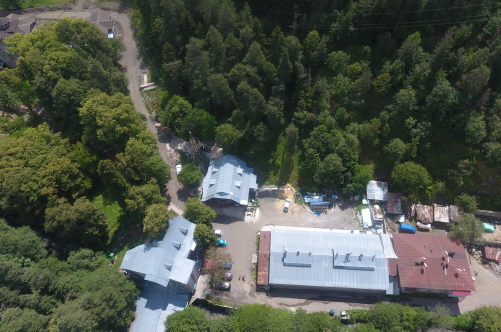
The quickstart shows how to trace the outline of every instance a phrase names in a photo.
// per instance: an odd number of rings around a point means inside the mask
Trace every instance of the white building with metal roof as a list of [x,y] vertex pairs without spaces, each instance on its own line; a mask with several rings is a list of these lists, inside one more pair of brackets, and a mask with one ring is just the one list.
[[307,288],[350,291],[359,291],[379,293],[387,293],[390,289],[390,279],[388,267],[388,258],[396,258],[390,239],[384,234],[379,235],[371,234],[354,234],[349,231],[307,228],[299,227],[288,227],[286,228],[270,228],[271,234],[269,260],[269,285],[273,287],[294,288]]
[[384,202],[388,201],[388,183],[386,182],[370,180],[367,186],[367,199],[377,201],[384,201]]
[[202,196],[202,202],[213,200],[218,203],[229,204],[247,205],[249,198],[249,190],[253,189],[257,189],[257,179],[252,168],[247,167],[245,162],[238,158],[232,155],[225,155],[217,159],[211,160],[207,173],[202,184],[203,191]]
[[192,260],[187,257],[196,245],[193,236],[195,225],[179,215],[169,221],[169,227],[162,241],[156,241],[138,246],[126,252],[120,268],[126,271],[132,276],[142,281],[143,289],[136,304],[136,318],[131,327],[130,332],[147,332],[152,331],[161,332],[165,330],[164,323],[168,315],[185,308],[188,304],[190,294],[194,291],[200,272],[199,266]]

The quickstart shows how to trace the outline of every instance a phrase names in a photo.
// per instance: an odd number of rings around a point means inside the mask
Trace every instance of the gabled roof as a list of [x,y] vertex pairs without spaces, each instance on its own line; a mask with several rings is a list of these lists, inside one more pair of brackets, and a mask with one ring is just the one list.
[[240,159],[232,155],[225,155],[210,162],[208,170],[202,184],[203,189],[202,200],[204,202],[214,198],[229,199],[234,201],[239,204],[248,205],[249,189],[257,189],[256,175],[253,174],[253,169],[246,166],[246,163]]
[[294,227],[287,229],[271,229],[269,272],[269,284],[312,287],[344,288],[386,291],[389,287],[389,276],[387,259],[385,255],[385,249],[379,236],[370,234],[358,234],[342,233],[330,230]]
[[400,283],[400,287],[412,288],[442,290],[474,291],[475,287],[469,267],[465,250],[460,242],[453,241],[446,236],[436,235],[428,235],[408,234],[394,233],[393,240],[395,251],[398,257],[397,265]]
[[383,201],[387,201],[388,199],[388,184],[387,182],[377,181],[371,180],[367,186],[367,199],[372,200]]
[[156,241],[138,246],[126,252],[122,263],[120,267],[121,269],[145,275],[144,280],[153,282],[164,287],[167,287],[171,279],[183,284],[187,284],[195,263],[194,261],[187,258],[189,252],[193,241],[193,236],[195,225],[182,217],[178,216],[169,221],[169,227],[164,237],[161,241]]

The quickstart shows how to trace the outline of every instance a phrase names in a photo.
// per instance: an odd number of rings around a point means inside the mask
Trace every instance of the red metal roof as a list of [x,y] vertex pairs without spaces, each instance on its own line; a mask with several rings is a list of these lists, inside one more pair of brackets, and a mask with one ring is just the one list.
[[485,257],[486,259],[495,260],[500,263],[501,263],[501,244],[498,245],[494,244],[486,244],[484,245]]
[[257,284],[260,285],[269,285],[269,269],[270,251],[271,231],[261,231],[260,234],[259,250],[258,261]]
[[474,291],[475,287],[469,267],[465,250],[461,243],[453,241],[446,236],[436,235],[401,234],[396,232],[393,236],[393,241],[395,250],[398,260],[397,264],[399,277],[401,287],[412,288],[444,290],[469,291]]
[[388,258],[388,262],[389,274],[391,276],[397,276],[397,265],[398,259],[394,258]]
[[470,296],[471,294],[471,292],[469,291],[452,291],[452,295],[466,296]]

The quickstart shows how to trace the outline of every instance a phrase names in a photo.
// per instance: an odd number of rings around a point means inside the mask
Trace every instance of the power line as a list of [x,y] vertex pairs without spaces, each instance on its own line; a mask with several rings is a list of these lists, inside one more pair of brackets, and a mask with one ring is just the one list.
[[[404,11],[392,13],[376,13],[354,14],[348,14],[351,16],[357,16],[378,15],[390,15],[406,13],[426,12],[435,11],[441,11],[449,9],[449,10],[452,8],[446,7],[442,7],[444,8],[434,9],[421,10],[411,11]],[[459,7],[454,7],[453,9],[465,8],[482,6],[486,6],[494,4],[499,4],[499,2],[491,2],[491,3],[472,5],[465,6]],[[298,14],[299,17],[299,15],[310,16],[325,16],[340,15],[347,14],[343,13],[340,12],[336,14]],[[293,14],[295,13],[273,10],[267,10],[267,12],[275,12],[287,14]]]
[[[342,25],[339,27],[350,27],[348,28],[359,26],[365,26],[372,25],[376,26],[382,24],[376,23],[355,23],[352,25]],[[428,22],[436,22],[448,20],[451,20],[451,18],[445,18],[445,19],[417,21],[405,22],[405,24],[421,23]],[[456,19],[465,18],[472,18],[490,16],[494,14],[482,14],[484,15],[468,16],[459,17]],[[320,25],[316,24],[315,27],[327,27],[331,28],[332,24],[327,25],[323,24]],[[272,22],[265,20],[267,19],[262,19],[270,23],[274,23],[276,22]]]
[[[428,24],[419,25],[405,26],[382,27],[372,26],[374,27],[362,27],[364,28],[358,27],[334,27],[335,29],[344,30],[355,29],[355,30],[378,29],[390,29],[403,28],[424,27],[429,26],[450,25],[464,23],[470,23],[483,21],[485,20],[469,20],[471,21],[450,22],[446,23]],[[328,28],[319,28],[315,26],[310,26],[306,27],[298,25],[297,29],[309,29],[324,30],[328,30],[332,29],[332,26]],[[269,22],[279,25],[287,27],[291,27],[290,26],[272,22]]]

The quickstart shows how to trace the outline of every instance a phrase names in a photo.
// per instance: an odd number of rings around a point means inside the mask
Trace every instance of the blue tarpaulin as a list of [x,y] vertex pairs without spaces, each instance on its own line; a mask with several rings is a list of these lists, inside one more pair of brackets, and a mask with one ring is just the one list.
[[339,198],[338,195],[332,195],[333,200],[334,199],[338,199]]

